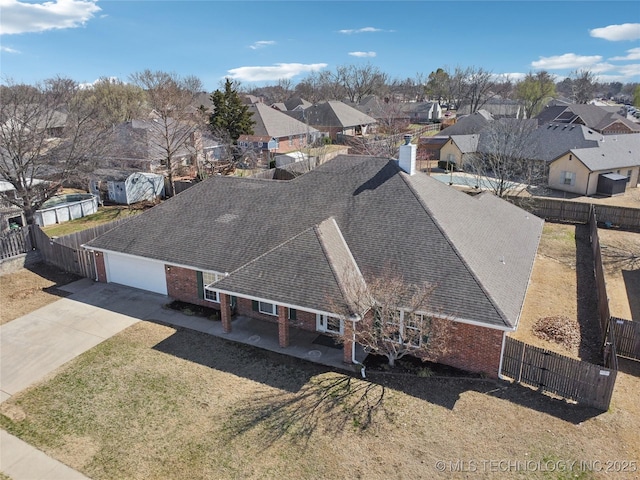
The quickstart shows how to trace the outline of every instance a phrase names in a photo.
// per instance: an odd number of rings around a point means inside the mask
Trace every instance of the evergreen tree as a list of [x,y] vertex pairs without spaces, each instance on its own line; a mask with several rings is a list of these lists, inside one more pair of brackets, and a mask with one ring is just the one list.
[[213,104],[213,113],[210,115],[209,122],[210,127],[215,134],[221,131],[226,132],[235,145],[240,135],[244,134],[253,135],[253,125],[256,123],[251,119],[252,114],[249,110],[249,106],[244,104],[237,91],[234,87],[234,83],[227,77],[224,87],[224,91],[216,90],[210,97]]

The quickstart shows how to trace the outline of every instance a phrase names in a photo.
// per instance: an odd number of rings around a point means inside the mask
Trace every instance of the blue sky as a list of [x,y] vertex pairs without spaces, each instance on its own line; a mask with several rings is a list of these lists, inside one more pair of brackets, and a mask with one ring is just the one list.
[[48,1],[0,0],[0,73],[15,82],[32,83],[59,74],[88,84],[103,76],[126,80],[130,74],[147,69],[199,76],[208,92],[216,89],[227,75],[247,85],[275,84],[279,78],[290,78],[294,84],[312,71],[352,64],[371,64],[398,80],[427,74],[439,67],[475,66],[516,79],[530,71],[545,69],[560,79],[577,69],[590,69],[603,81],[640,82],[640,8],[635,1],[556,0],[522,1],[444,0],[422,1],[263,1],[54,0]]

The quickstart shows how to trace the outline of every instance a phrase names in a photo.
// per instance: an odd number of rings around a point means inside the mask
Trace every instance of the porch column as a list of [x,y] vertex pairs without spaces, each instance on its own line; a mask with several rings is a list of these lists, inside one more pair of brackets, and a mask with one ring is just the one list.
[[279,343],[280,347],[285,348],[289,346],[289,335],[288,314],[289,308],[282,306],[278,306],[278,329]]
[[224,333],[229,333],[232,331],[231,322],[230,295],[221,293],[220,296],[220,302],[221,320]]
[[352,364],[353,340],[353,322],[348,319],[345,319],[344,324],[344,331],[343,354],[343,363],[348,364]]

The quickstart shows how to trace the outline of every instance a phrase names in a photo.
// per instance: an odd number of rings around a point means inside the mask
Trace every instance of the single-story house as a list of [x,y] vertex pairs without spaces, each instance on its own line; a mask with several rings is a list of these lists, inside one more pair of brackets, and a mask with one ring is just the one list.
[[[525,118],[524,109],[522,105],[517,101],[497,96],[487,100],[482,106],[481,109],[491,114],[493,118]],[[459,107],[455,113],[459,116],[470,115],[470,105],[466,104]]]
[[549,123],[561,123],[568,124],[583,125],[604,135],[614,135],[640,133],[640,125],[626,118],[618,113],[619,107],[610,107],[588,104],[570,104],[568,105],[555,105],[549,106],[544,109],[535,117],[541,125]]
[[441,120],[443,115],[442,108],[438,102],[411,102],[407,103],[401,103],[401,111],[406,115],[410,123],[418,124],[422,124],[436,122]]
[[249,106],[249,110],[252,114],[252,118],[254,122],[252,135],[241,135],[238,140],[238,146],[250,148],[263,152],[284,153],[298,150],[311,144],[322,135],[317,129],[263,103],[256,103]]
[[[349,328],[358,328],[357,318],[337,314],[334,305],[357,305],[347,281],[350,276],[362,282],[383,276],[386,271],[398,272],[408,284],[418,285],[427,282],[435,286],[429,312],[421,312],[437,321],[451,322],[451,349],[432,360],[464,369],[498,377],[505,336],[517,329],[544,221],[488,192],[472,198],[415,169],[416,145],[402,145],[398,160],[367,156],[341,155],[289,181],[217,176],[206,180],[89,242],[85,248],[93,252],[99,281],[118,283],[166,295],[170,298],[220,309],[223,329],[229,333],[233,328],[233,314],[271,322],[283,348],[288,347],[291,328],[339,334]],[[344,362],[352,363],[355,343],[344,341]]]
[[479,135],[477,134],[473,134],[471,135],[452,135],[445,144],[441,147],[440,154],[440,161],[452,164],[455,168],[459,169],[463,168],[464,164],[468,161],[470,157],[476,153],[478,145]]
[[164,196],[164,187],[165,180],[163,175],[144,172],[121,170],[97,169],[92,174],[93,178],[89,182],[89,191],[103,201],[107,200],[114,203],[128,205],[143,201],[153,201]]
[[[598,194],[609,195],[623,193],[628,188],[637,188],[640,177],[640,134],[629,134],[616,137],[606,136],[598,143],[597,147],[572,149],[556,158],[550,163],[548,184],[551,188],[587,196]],[[611,182],[618,184],[612,188],[608,187]]]
[[366,135],[377,123],[376,119],[340,101],[328,101],[315,104],[302,110],[287,111],[286,114],[322,132],[327,133],[332,140],[337,140],[340,136],[352,137]]

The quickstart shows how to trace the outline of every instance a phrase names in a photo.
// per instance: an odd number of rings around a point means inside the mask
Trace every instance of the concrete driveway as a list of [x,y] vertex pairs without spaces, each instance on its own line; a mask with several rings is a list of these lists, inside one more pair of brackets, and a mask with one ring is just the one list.
[[37,382],[65,363],[140,320],[156,318],[169,299],[164,296],[113,284],[95,283],[88,278],[61,288],[74,292],[69,296],[5,324],[0,327],[0,403],[16,393]]

